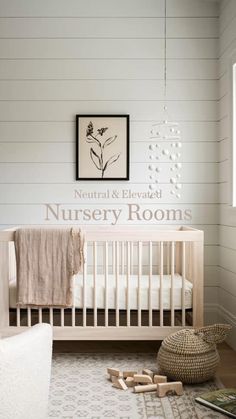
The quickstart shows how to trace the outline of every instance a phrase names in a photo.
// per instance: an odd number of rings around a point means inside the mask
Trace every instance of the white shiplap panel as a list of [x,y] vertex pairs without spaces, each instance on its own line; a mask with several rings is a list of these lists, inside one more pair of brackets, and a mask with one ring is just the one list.
[[217,1],[193,0],[167,0],[167,16],[178,17],[190,16],[193,17],[207,17],[205,16],[217,17],[219,14],[218,9],[218,5]]
[[207,305],[216,304],[218,302],[218,298],[219,288],[216,286],[209,286],[211,287],[205,286],[204,289],[204,303]]
[[[81,204],[67,205],[66,204],[56,207],[56,204],[51,204],[57,218],[51,212],[47,214],[47,209],[44,204],[28,205],[21,204],[15,205],[4,205],[0,206],[1,218],[1,224],[6,224],[19,225],[24,224],[28,225],[33,224],[71,224],[74,220],[81,224],[89,224],[93,225],[100,224],[106,224],[110,225],[115,222],[113,215],[109,214],[110,219],[104,220],[104,205],[88,203],[82,206]],[[120,205],[111,204],[108,209],[115,209],[120,212],[120,216],[117,222],[119,224],[137,225],[148,224],[156,225],[181,224],[187,225],[192,224],[217,224],[218,220],[218,205],[183,205],[179,204],[177,210],[175,205],[162,204],[146,205],[137,204],[131,207],[127,204]],[[97,220],[89,219],[84,220],[82,210],[87,207],[90,212],[94,210],[101,210],[100,214],[96,213]],[[148,222],[144,218],[144,211],[153,212],[153,216]],[[74,210],[79,210],[78,216],[81,219],[75,220],[76,214]],[[191,214],[191,220],[189,220],[188,214]],[[66,210],[64,213],[65,221],[62,210]],[[73,220],[67,219],[71,216]],[[156,214],[157,219],[155,219],[155,210]],[[172,221],[175,217],[176,222]],[[71,214],[68,210],[72,210]]]
[[[0,143],[0,161],[3,162],[74,162],[75,160],[74,143],[43,143],[39,144],[35,143],[28,143]],[[208,143],[186,143],[182,149],[182,159],[186,162],[216,162],[218,153],[217,147],[217,143],[210,142]],[[131,143],[131,162],[150,162],[149,154],[150,156],[149,143],[142,143],[139,142],[135,143]],[[171,162],[168,156],[161,154],[160,157],[160,162]]]
[[[231,248],[235,250],[236,250],[236,229],[222,225],[220,226],[219,227],[219,237],[221,245],[221,246]],[[235,271],[236,273],[236,270]]]
[[[60,204],[64,204],[64,202],[71,203],[75,202],[75,189],[86,188],[87,192],[93,194],[95,190],[99,193],[109,190],[109,196],[99,199],[104,205],[108,205],[113,202],[115,206],[124,202],[129,203],[145,203],[150,202],[150,206],[159,201],[155,196],[152,198],[142,197],[142,193],[148,194],[149,189],[147,184],[126,185],[116,182],[115,189],[119,193],[118,198],[112,198],[112,189],[109,182],[104,184],[90,184],[86,187],[85,183],[79,182],[69,185],[61,184],[15,184],[0,184],[0,204],[17,204],[20,202],[23,204],[32,204],[54,202]],[[191,203],[194,204],[218,204],[218,185],[206,184],[193,184],[195,185],[183,184],[181,192],[181,197],[178,201],[178,205]],[[163,184],[159,183],[158,188],[163,189],[163,195],[160,202],[170,204],[176,202],[176,198],[171,195],[172,185]],[[92,203],[97,202],[99,198],[89,199],[85,199],[78,198],[79,205],[88,201]]]
[[217,39],[167,39],[167,58],[190,59],[201,59],[205,58],[210,59],[216,59],[218,55],[218,43]]
[[191,80],[192,81],[169,81],[167,87],[167,99],[172,100],[179,100],[177,99],[186,100],[218,100],[218,82],[209,80],[199,80],[195,81]]
[[[70,80],[64,81],[14,81],[0,81],[1,99],[4,100],[164,100],[164,88],[163,81],[156,81],[148,80],[134,81],[128,80],[124,81],[120,80],[112,81],[103,80],[91,81],[74,81]],[[169,81],[167,88],[167,100],[214,100],[218,99],[217,81],[208,81],[199,80],[197,81]]]
[[229,137],[230,135],[230,124],[229,115],[227,115],[227,116],[222,119],[221,119],[219,127],[219,139],[222,140]]
[[[125,59],[134,58],[141,59],[139,58],[148,59],[163,58],[164,54],[164,40],[160,39],[71,39],[0,39],[0,58],[6,58],[10,59],[19,58],[37,59],[42,58],[66,58],[85,58],[83,59],[94,58],[121,58]],[[167,58],[182,59],[199,59],[208,58],[217,59],[217,39],[167,39]]]
[[130,16],[153,17],[164,16],[164,0],[142,0],[121,0],[118,2],[115,0],[99,0],[99,2],[92,0],[65,0],[41,0],[39,3],[38,0],[17,0],[9,2],[8,0],[1,0],[1,16],[8,17],[76,17],[74,16],[83,17],[117,17],[126,17]]
[[229,138],[227,138],[225,139],[220,141],[219,146],[219,157],[221,162],[227,160],[225,159],[229,159],[228,164],[230,164],[231,159],[231,155],[232,149],[231,142]]
[[224,307],[225,307],[228,312],[234,316],[236,316],[236,296],[231,293],[233,292],[229,291],[229,292],[222,288],[220,288],[219,291],[219,304]]
[[235,29],[236,21],[236,6],[235,8],[235,15],[223,32],[220,37],[220,53],[222,54],[230,45],[233,39],[236,39]]
[[[73,181],[75,174],[75,164],[69,163],[18,163],[7,163],[9,164],[0,163],[0,183],[70,183]],[[181,176],[181,182],[186,183],[205,183],[207,178],[208,183],[215,183],[217,178],[218,170],[218,163],[206,163],[182,163]],[[130,178],[133,183],[142,183],[149,179],[150,173],[147,163],[132,163],[130,170]],[[161,171],[158,177],[161,183],[165,183],[171,174],[169,165],[165,163],[161,163],[159,166]]]
[[[1,141],[18,142],[26,141],[33,142],[73,142],[75,133],[75,122],[65,122],[61,121],[53,122],[20,122],[0,122],[0,137]],[[183,142],[198,141],[216,141],[218,138],[218,123],[206,121],[204,122],[180,122],[181,138]],[[131,140],[140,141],[149,140],[152,122],[131,122],[130,124]]]
[[232,294],[236,296],[236,273],[223,268],[224,267],[219,267],[219,273],[223,280],[222,280],[220,284],[223,289]]
[[107,59],[118,58],[128,59],[133,58],[144,58],[148,59],[159,58],[164,58],[164,39],[0,39],[0,58],[6,58],[10,59],[19,58],[31,59],[36,58],[56,59],[67,58],[99,59],[103,58]]
[[220,79],[219,88],[219,97],[220,99],[227,95],[229,88],[229,75],[227,71],[226,73],[224,73]]
[[219,186],[219,202],[222,204],[231,204],[231,191],[230,184],[228,183],[221,183]]
[[230,0],[222,0],[219,2],[219,6],[220,16],[221,16],[223,11],[228,4],[229,4]]
[[200,225],[196,228],[203,230],[204,232],[204,242],[205,246],[209,245],[217,245],[219,244],[218,229],[218,225]]
[[221,75],[225,73],[229,70],[229,66],[231,61],[232,55],[234,54],[236,46],[236,36],[235,39],[231,40],[231,42],[227,48],[219,55],[219,74]]
[[227,5],[222,11],[220,14],[219,24],[220,34],[220,38],[222,38],[223,33],[227,28],[232,20],[236,15],[235,0],[230,0]]
[[231,173],[229,161],[227,160],[220,163],[219,164],[219,181],[222,182],[230,182],[231,177]]
[[75,132],[75,122],[64,122],[60,121],[54,122],[14,122],[11,121],[7,122],[0,122],[0,135],[1,141],[14,142],[28,141],[33,142],[46,142],[44,141],[58,142],[62,141],[66,142],[70,142],[74,140]]
[[[33,102],[27,101],[11,102],[0,102],[0,121],[65,121],[63,122],[75,121],[75,115],[84,113],[89,114],[94,114],[98,113],[102,114],[112,113],[124,114],[125,113],[130,114],[131,121],[154,121],[163,120],[164,116],[163,108],[165,102],[141,101],[132,102],[130,101],[123,101],[119,102],[115,101],[94,101],[68,102],[64,101],[50,102],[37,101]],[[193,102],[177,101],[168,103],[168,110],[170,115],[173,115],[173,120],[178,121],[217,121],[218,117],[218,107],[216,101],[195,101]]]
[[219,286],[219,282],[220,268],[217,266],[205,266],[204,273],[204,285],[207,286]]
[[[236,209],[229,205],[221,205],[220,208],[220,224],[223,225],[234,227],[236,227]],[[235,271],[236,273],[236,268]],[[234,230],[232,231],[234,232]],[[236,233],[232,233],[234,234]]]
[[[172,59],[168,61],[167,74],[168,79],[218,79],[218,61],[213,59],[209,60],[203,59],[199,59],[196,66],[196,60],[187,59],[183,61],[181,60],[176,60]],[[1,68],[0,73],[1,75]]]
[[214,266],[218,265],[219,259],[218,253],[219,251],[219,247],[216,245],[206,245],[204,249],[204,264],[208,266]]
[[[103,80],[118,79],[164,79],[164,61],[160,59],[150,61],[148,60],[111,60],[100,59],[92,60],[82,60],[78,59],[70,60],[36,60],[22,60],[18,59],[16,60],[2,60],[0,68],[0,78],[5,79],[50,79],[55,80],[60,79],[69,79],[75,80],[80,79],[84,80],[91,79]],[[203,69],[209,75],[213,74],[215,66],[210,62],[202,65]],[[191,65],[189,73],[195,72]],[[185,67],[189,64],[185,63]]]
[[228,112],[229,100],[229,96],[227,95],[223,96],[219,101],[219,118],[221,119],[225,117],[226,115],[227,117]]
[[178,38],[218,38],[218,18],[194,18],[183,18],[167,19],[167,37]]
[[[134,79],[164,79],[164,60],[158,59],[153,59],[150,64],[150,60],[116,60],[98,60],[82,60],[78,59],[70,60],[52,60],[48,59],[40,60],[35,59],[26,61],[18,59],[16,60],[1,60],[0,75],[0,79],[50,79],[54,80],[61,79],[70,80],[85,79]],[[197,66],[195,60],[185,60],[184,63],[180,60],[168,60],[167,75],[168,79],[198,79],[218,79],[217,60],[199,60]]]
[[[164,38],[164,18],[128,18],[122,19],[112,18],[62,18],[58,19],[52,18],[27,18],[5,19],[1,22],[0,29],[0,38]],[[208,31],[212,31],[214,26],[210,21]],[[201,29],[204,31],[204,27]]]
[[[2,100],[87,100],[151,100],[164,99],[164,87],[162,81],[120,81],[109,81],[105,80],[99,81],[68,81],[4,81],[0,82],[1,96]],[[209,99],[211,94],[211,86],[209,86]]]

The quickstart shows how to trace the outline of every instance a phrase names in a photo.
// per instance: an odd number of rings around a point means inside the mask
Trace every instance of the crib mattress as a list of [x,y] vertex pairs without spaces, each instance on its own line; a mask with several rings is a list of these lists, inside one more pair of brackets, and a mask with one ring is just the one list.
[[[160,308],[160,275],[153,275],[151,279],[151,286],[152,290],[151,294],[152,304],[152,309],[157,310]],[[149,308],[149,275],[142,275],[141,279],[140,298],[141,309],[146,310]],[[173,292],[174,307],[177,311],[182,308],[182,278],[180,274],[175,274]],[[138,310],[138,275],[131,275],[129,280],[130,288],[130,301],[129,305],[131,310]],[[97,275],[96,280],[97,308],[100,309],[105,309],[105,280],[104,275]],[[77,275],[74,279],[74,302],[76,308],[83,308],[83,279],[82,275]],[[171,275],[163,275],[163,309],[167,310],[171,309]],[[119,275],[119,308],[123,310],[127,309],[127,279],[125,275]],[[108,309],[116,309],[116,279],[114,275],[108,275]],[[94,276],[89,274],[86,279],[86,304],[87,308],[94,308]],[[192,308],[192,283],[186,279],[184,280],[185,288],[185,309],[189,309]],[[16,308],[16,280],[12,279],[10,282],[10,308]]]

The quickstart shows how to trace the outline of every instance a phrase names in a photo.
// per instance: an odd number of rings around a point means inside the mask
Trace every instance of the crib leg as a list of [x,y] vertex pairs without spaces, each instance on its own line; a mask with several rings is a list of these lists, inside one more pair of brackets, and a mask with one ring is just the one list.
[[202,327],[204,323],[203,314],[203,285],[204,287],[203,280],[203,263],[204,265],[203,256],[203,242],[193,242],[193,248],[192,257],[193,261],[192,265],[193,275],[193,325],[196,329],[196,327]]
[[0,242],[0,328],[4,328],[9,326],[9,243],[7,242]]

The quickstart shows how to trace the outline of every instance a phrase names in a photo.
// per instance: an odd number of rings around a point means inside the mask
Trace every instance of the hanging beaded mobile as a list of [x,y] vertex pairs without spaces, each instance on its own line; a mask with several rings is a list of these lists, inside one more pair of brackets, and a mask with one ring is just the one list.
[[[160,184],[162,168],[158,163],[165,163],[167,166],[167,170],[169,181],[171,187],[169,193],[176,198],[181,198],[181,192],[182,186],[181,182],[182,156],[182,149],[181,134],[178,122],[175,122],[170,119],[167,111],[167,107],[165,104],[164,109],[164,120],[153,125],[150,132],[149,156],[150,162],[148,167],[149,171],[149,181],[150,179],[149,189],[153,191],[158,189],[159,182]],[[167,69],[166,46],[166,0],[165,1],[165,22],[164,26],[165,40],[164,74],[165,102],[166,103]]]

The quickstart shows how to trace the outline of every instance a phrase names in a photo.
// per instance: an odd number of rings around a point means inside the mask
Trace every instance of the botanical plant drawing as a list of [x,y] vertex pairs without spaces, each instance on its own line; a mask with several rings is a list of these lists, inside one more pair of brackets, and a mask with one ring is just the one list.
[[113,155],[106,161],[104,161],[104,149],[113,143],[117,139],[117,135],[108,138],[104,141],[102,141],[104,133],[108,130],[108,127],[101,128],[97,129],[97,134],[94,134],[94,127],[92,122],[90,121],[87,127],[86,134],[86,141],[91,144],[96,144],[99,148],[98,154],[91,146],[90,151],[90,157],[97,169],[101,171],[101,177],[104,178],[104,175],[107,168],[118,160],[121,154],[122,153],[118,153]]

